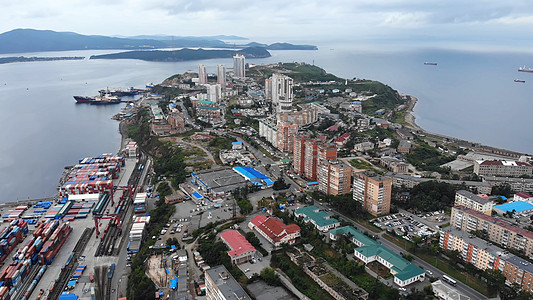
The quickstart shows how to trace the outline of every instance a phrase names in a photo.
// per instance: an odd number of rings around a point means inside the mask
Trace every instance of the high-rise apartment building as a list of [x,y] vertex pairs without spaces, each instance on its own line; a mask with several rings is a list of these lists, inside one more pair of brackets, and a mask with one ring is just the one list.
[[392,179],[382,176],[364,172],[363,172],[353,174],[354,179],[353,184],[353,196],[354,200],[359,201],[368,212],[375,216],[390,214],[391,193],[392,187]]
[[325,143],[320,143],[318,144],[317,155],[317,161],[326,160],[336,160],[337,158],[337,147],[335,144]]
[[277,127],[277,138],[276,145],[277,149],[283,152],[288,152],[292,151],[294,147],[293,143],[294,137],[298,132],[298,124],[292,124],[285,122],[278,122]]
[[304,146],[305,147],[304,152],[304,171],[303,176],[311,180],[315,180],[317,177],[317,165],[318,159],[317,161],[318,146],[321,142],[320,140],[312,138],[314,139],[309,139],[305,141]]
[[234,76],[240,78],[245,78],[245,56],[243,55],[235,54],[237,55],[233,56],[233,68]]
[[208,82],[207,70],[205,65],[201,64],[198,67],[199,84],[207,84]]
[[224,65],[220,64],[218,65],[217,66],[217,83],[221,85],[222,88],[226,87],[226,69]]
[[293,91],[293,79],[287,76],[274,73],[271,78],[272,85],[272,101],[275,108],[277,112],[288,112],[292,110],[292,103],[294,98]]
[[304,171],[305,153],[305,141],[310,138],[309,137],[305,135],[299,134],[300,135],[295,135],[293,145],[293,168],[294,172],[298,174],[303,175]]
[[350,192],[351,186],[351,178],[352,168],[349,166],[336,160],[320,160],[318,168],[318,187],[320,191],[326,194],[331,195],[337,195],[346,194]]

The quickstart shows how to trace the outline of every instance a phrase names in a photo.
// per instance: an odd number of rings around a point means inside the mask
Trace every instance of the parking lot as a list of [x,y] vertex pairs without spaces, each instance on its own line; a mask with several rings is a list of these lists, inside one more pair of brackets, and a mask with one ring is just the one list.
[[421,237],[436,235],[438,228],[433,227],[429,222],[424,222],[423,218],[431,218],[436,221],[444,222],[447,218],[442,210],[438,212],[429,213],[420,217],[406,212],[402,212],[377,218],[371,221],[376,226],[382,229],[394,231],[397,235],[401,236],[410,241],[416,236]]

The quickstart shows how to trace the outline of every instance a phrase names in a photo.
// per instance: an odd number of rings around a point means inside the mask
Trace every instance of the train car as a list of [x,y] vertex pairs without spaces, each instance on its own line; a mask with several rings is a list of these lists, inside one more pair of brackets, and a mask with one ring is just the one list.
[[112,279],[114,274],[115,268],[115,264],[111,264],[108,274],[108,279]]

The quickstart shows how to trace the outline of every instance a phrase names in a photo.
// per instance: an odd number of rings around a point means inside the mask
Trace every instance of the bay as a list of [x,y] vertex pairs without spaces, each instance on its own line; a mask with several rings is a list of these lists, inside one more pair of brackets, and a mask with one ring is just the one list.
[[[75,164],[82,157],[117,152],[120,144],[118,122],[109,119],[124,106],[93,106],[75,103],[72,95],[95,95],[99,89],[107,87],[113,88],[142,87],[149,82],[158,83],[171,75],[189,70],[196,72],[198,64],[206,64],[209,73],[215,73],[217,64],[225,64],[228,69],[232,67],[232,59],[218,59],[169,63],[132,60],[86,60],[77,61],[58,61],[4,64],[0,68],[0,202],[48,197],[54,195],[64,166]],[[320,66],[328,72],[344,78],[363,78],[381,81],[402,93],[413,95],[419,99],[415,109],[416,122],[427,130],[507,149],[529,153],[533,150],[531,103],[533,92],[533,73],[516,72],[519,66],[533,67],[533,54],[525,52],[478,51],[431,49],[362,48],[357,45],[319,45],[319,51],[270,51],[273,57],[247,60],[251,64],[263,64],[279,62],[304,62]],[[90,56],[114,51],[68,51],[16,54],[27,56]],[[438,62],[438,66],[425,66],[424,61]],[[513,79],[523,79],[527,83],[515,83]]]

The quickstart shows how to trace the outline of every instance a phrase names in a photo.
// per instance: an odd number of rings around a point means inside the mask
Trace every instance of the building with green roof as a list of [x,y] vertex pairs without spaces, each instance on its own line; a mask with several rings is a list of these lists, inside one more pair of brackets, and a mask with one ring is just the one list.
[[294,213],[296,217],[303,217],[304,222],[307,223],[311,222],[319,231],[326,232],[333,228],[339,227],[340,223],[337,219],[333,218],[325,211],[321,211],[318,207],[314,206],[309,206],[305,207],[296,209]]
[[352,242],[356,245],[360,247],[361,246],[378,244],[378,242],[362,233],[356,229],[351,226],[345,226],[343,227],[337,228],[330,231],[330,239],[334,241],[337,240],[337,236],[340,235],[350,235],[351,237]]
[[394,283],[402,287],[406,286],[417,281],[423,281],[425,277],[425,271],[417,266],[413,264],[394,252],[380,244],[376,243],[377,244],[363,246],[355,249],[353,255],[362,261],[366,264],[373,261],[377,261],[388,268],[394,277]]
[[382,245],[378,242],[367,236],[351,226],[344,226],[346,227],[337,228],[330,231],[330,240],[337,240],[339,235],[350,235],[353,243],[359,247],[354,249],[354,256],[361,260],[366,264],[373,261],[377,261],[388,268],[394,277],[394,282],[398,285],[402,287],[406,286],[418,280],[423,281],[425,277],[425,271]]

